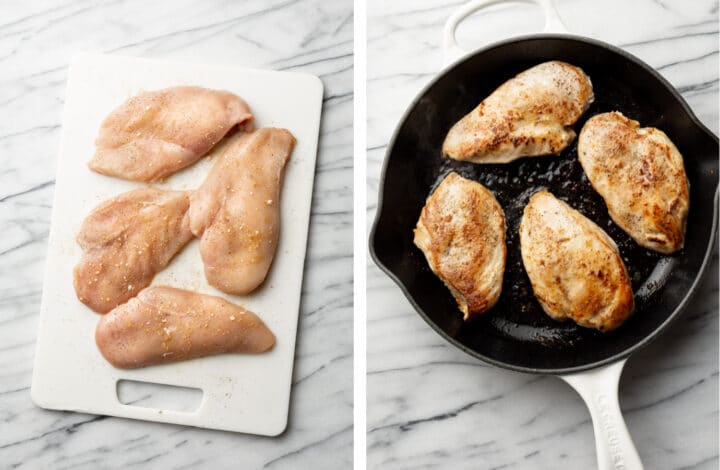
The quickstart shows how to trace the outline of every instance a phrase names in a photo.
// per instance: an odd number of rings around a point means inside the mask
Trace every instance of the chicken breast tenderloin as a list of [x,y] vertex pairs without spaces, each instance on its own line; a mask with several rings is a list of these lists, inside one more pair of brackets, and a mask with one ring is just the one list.
[[253,115],[244,100],[229,92],[189,86],[179,86],[140,94],[131,98],[111,113],[103,123],[96,141],[96,153],[88,164],[90,169],[99,173],[131,180],[148,182],[162,179],[177,171],[194,163],[207,153],[231,128],[238,126],[244,130],[252,130]]
[[78,299],[96,312],[105,313],[128,300],[150,284],[154,276],[168,264],[175,254],[193,238],[189,225],[187,214],[189,203],[188,193],[183,191],[168,191],[152,188],[141,188],[124,193],[103,203],[94,209],[84,220],[77,236],[77,241],[84,253],[74,270],[74,285]]
[[500,297],[507,254],[505,240],[506,229],[504,212],[491,192],[479,183],[464,178],[453,172],[446,176],[427,201],[423,208],[414,233],[414,243],[424,254],[431,269],[445,284],[451,292],[466,320],[471,317],[485,312],[494,306]]
[[641,246],[667,255],[683,248],[689,204],[689,185],[685,171],[682,155],[664,132],[654,128],[641,128],[638,122],[627,118],[619,112],[612,112],[597,115],[588,120],[581,131],[578,143],[579,160],[593,187],[604,199],[612,219]]
[[549,61],[530,68],[504,83],[450,129],[442,146],[443,155],[454,159],[479,163],[506,163],[522,157],[558,154],[574,140],[575,132],[570,128],[588,108],[594,99],[591,81],[581,68],[559,61]]
[[520,226],[520,242],[522,259],[535,295],[545,312],[556,321],[570,319],[581,326],[606,331],[613,330],[622,324],[633,312],[634,302],[632,287],[627,271],[614,242],[600,227],[544,189],[532,195],[524,211]]
[[274,335],[257,315],[221,298],[163,286],[155,286],[143,290],[134,298],[102,317],[96,328],[96,343],[102,355],[115,367],[127,369],[186,360],[225,353],[261,353],[272,349],[275,343]]
[[244,295],[256,289],[264,280],[269,270],[278,244],[280,227],[280,191],[284,169],[295,145],[295,139],[290,132],[284,129],[263,128],[250,133],[233,137],[221,148],[218,160],[203,184],[190,198],[190,227],[195,236],[200,237],[200,248],[208,283],[226,293]]

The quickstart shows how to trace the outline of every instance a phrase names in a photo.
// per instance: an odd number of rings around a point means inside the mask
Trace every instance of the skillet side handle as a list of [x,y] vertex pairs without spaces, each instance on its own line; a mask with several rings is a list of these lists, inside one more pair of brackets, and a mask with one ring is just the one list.
[[[509,2],[517,2],[518,0],[470,0],[454,11],[445,23],[443,44],[444,60],[444,64],[447,65],[472,51],[461,48],[457,42],[455,34],[459,25],[463,20],[477,11],[492,5]],[[567,29],[563,23],[553,3],[553,0],[519,0],[527,3],[533,3],[539,5],[543,10],[545,21],[543,32],[548,33],[568,33]]]
[[620,376],[626,360],[622,360],[608,366],[576,374],[563,375],[559,376],[576,390],[584,400],[589,409],[593,424],[599,470],[642,470],[643,466],[634,444],[625,424],[619,405],[618,396],[618,387]]

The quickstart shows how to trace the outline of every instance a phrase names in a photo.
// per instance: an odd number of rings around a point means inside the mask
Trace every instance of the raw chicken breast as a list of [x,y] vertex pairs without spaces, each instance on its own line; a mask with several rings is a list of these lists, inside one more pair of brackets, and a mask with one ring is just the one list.
[[264,281],[273,259],[278,244],[280,227],[280,190],[285,166],[295,145],[295,138],[286,129],[263,128],[255,131],[230,138],[219,150],[218,160],[203,184],[190,198],[190,226],[194,235],[201,238],[200,246],[207,282],[227,294],[246,294],[254,290]]
[[78,299],[98,313],[105,313],[128,300],[150,284],[155,274],[164,268],[178,251],[192,239],[187,216],[189,201],[187,192],[162,190],[153,188],[143,188],[124,193],[97,206],[84,220],[76,240],[84,252],[74,271],[74,284]]
[[600,227],[544,189],[532,195],[525,209],[520,226],[521,255],[535,295],[545,312],[555,320],[571,319],[581,326],[606,331],[616,329],[632,314],[634,301],[631,283],[625,266],[614,242]]
[[487,312],[498,300],[501,293],[506,257],[505,233],[506,229],[504,212],[491,192],[479,183],[464,178],[453,172],[446,176],[427,201],[423,208],[414,233],[414,243],[424,254],[431,269],[445,284],[451,292],[466,320],[472,316]]
[[221,298],[163,286],[154,286],[144,290],[134,298],[102,317],[96,328],[96,343],[103,356],[115,367],[127,369],[180,361],[201,357],[226,353],[259,353],[271,350],[275,343],[274,335],[257,315]]
[[654,128],[641,128],[638,122],[627,118],[618,112],[599,114],[588,120],[581,131],[578,143],[579,160],[592,185],[604,199],[612,219],[640,245],[646,248],[667,254],[673,253],[683,248],[686,223],[689,207],[689,185],[685,171],[682,155],[664,132]]
[[571,127],[588,108],[594,99],[591,81],[581,68],[559,61],[550,61],[535,66],[507,81],[452,127],[445,138],[442,149],[443,155],[454,159],[479,163],[506,163],[521,157],[558,154],[571,143],[576,134]]
[[244,100],[230,92],[187,86],[179,86],[140,94],[131,98],[110,114],[103,123],[96,141],[96,153],[88,165],[91,170],[106,175],[144,182],[160,180],[181,169],[193,164],[203,156],[232,128],[237,126],[244,130],[252,130],[253,115]]

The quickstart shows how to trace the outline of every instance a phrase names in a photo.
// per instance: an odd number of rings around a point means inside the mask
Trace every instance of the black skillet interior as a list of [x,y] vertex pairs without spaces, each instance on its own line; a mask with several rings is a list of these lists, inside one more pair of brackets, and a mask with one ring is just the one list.
[[[444,337],[465,351],[481,359],[506,368],[535,373],[564,373],[591,368],[626,356],[656,335],[681,309],[701,276],[713,237],[715,214],[715,195],[718,184],[718,139],[696,120],[675,90],[649,67],[615,47],[582,38],[546,35],[521,38],[500,43],[475,53],[444,72],[422,92],[402,120],[387,151],[378,212],[370,242],[373,258],[399,285],[421,315]],[[449,128],[504,81],[533,65],[556,58],[581,67],[591,77],[596,101],[574,126],[577,134],[590,116],[615,109],[647,126],[657,127],[666,132],[683,154],[691,190],[685,249],[673,256],[664,256],[641,248],[610,220],[603,199],[592,189],[577,160],[576,141],[559,156],[527,158],[505,165],[474,165],[441,158],[441,144]],[[521,260],[518,238],[519,219],[529,196],[544,187],[600,225],[616,241],[631,276],[636,299],[636,313],[619,330],[605,334],[576,326],[573,322],[558,323],[545,315],[534,297]],[[450,170],[482,183],[494,193],[506,213],[508,256],[502,294],[497,305],[489,312],[465,324],[447,288],[430,270],[421,251],[413,245],[413,229],[427,197]]]

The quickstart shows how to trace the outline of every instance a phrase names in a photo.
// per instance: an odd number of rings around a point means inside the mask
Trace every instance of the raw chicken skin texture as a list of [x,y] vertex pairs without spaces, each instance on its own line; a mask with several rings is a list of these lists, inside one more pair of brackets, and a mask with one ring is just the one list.
[[525,209],[520,226],[520,242],[522,259],[535,295],[545,312],[555,320],[571,319],[581,326],[606,331],[616,329],[633,313],[634,301],[631,283],[625,266],[614,242],[600,227],[544,189],[532,195]]
[[274,335],[257,315],[218,297],[162,286],[153,286],[142,291],[134,298],[102,317],[96,328],[96,343],[102,355],[115,367],[127,369],[180,361],[201,357],[226,353],[260,353],[272,349],[275,343]]
[[220,147],[218,160],[202,186],[190,196],[190,226],[194,235],[201,238],[200,247],[206,278],[209,284],[226,293],[243,295],[251,292],[263,283],[269,270],[278,244],[280,227],[280,191],[285,167],[295,144],[295,138],[285,129],[263,128],[252,132],[231,137]]
[[492,193],[479,183],[464,178],[453,172],[446,176],[427,201],[422,211],[414,233],[414,244],[422,250],[431,269],[445,284],[450,290],[466,320],[472,316],[484,313],[495,305],[501,293],[507,253],[505,239],[506,226],[504,212]]
[[140,94],[131,98],[111,113],[103,123],[96,141],[96,153],[88,165],[91,170],[103,174],[131,180],[147,182],[160,180],[194,163],[207,153],[232,128],[237,126],[242,130],[252,131],[253,115],[244,100],[230,92],[187,86],[180,86]]
[[683,248],[689,204],[689,185],[685,171],[682,155],[666,134],[656,128],[641,128],[638,122],[627,118],[618,112],[599,114],[588,120],[581,131],[578,143],[579,160],[593,187],[604,198],[611,218],[641,246],[667,255]]
[[442,149],[443,155],[454,159],[479,163],[506,163],[525,156],[557,155],[575,139],[575,133],[571,127],[588,108],[594,99],[591,81],[581,68],[559,61],[550,61],[535,66],[507,81],[452,127],[445,138]]
[[188,193],[181,191],[168,191],[152,188],[143,188],[124,193],[99,205],[85,218],[77,236],[77,241],[84,252],[74,271],[74,285],[78,299],[98,313],[105,313],[128,300],[150,284],[154,276],[168,264],[175,254],[193,238],[187,214],[189,203]]

